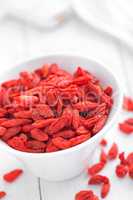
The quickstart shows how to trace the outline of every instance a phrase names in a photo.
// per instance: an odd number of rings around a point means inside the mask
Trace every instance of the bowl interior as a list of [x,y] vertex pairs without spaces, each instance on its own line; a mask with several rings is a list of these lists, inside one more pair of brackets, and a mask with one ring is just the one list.
[[6,73],[0,76],[0,81],[1,83],[4,81],[18,77],[19,72],[27,70],[27,71],[31,71],[42,66],[45,63],[55,63],[59,64],[62,68],[72,73],[74,72],[78,65],[79,66],[80,66],[87,70],[97,77],[100,81],[103,86],[111,85],[113,88],[113,96],[114,104],[110,114],[106,125],[105,126],[112,120],[119,109],[121,105],[122,97],[120,88],[119,83],[116,78],[110,71],[109,69],[96,62],[84,57],[77,56],[61,55],[48,55],[50,56],[45,56],[40,58],[25,62],[25,63],[18,65],[9,70],[8,73]]

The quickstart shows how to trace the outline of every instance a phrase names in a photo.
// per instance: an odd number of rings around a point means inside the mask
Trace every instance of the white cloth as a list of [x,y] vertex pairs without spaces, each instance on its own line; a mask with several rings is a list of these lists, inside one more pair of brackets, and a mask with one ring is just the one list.
[[90,24],[103,31],[120,39],[128,44],[128,46],[133,46],[133,41],[132,37],[133,29],[133,0],[114,0],[116,1],[108,0],[66,0],[68,1],[62,0],[25,0],[21,1],[15,0],[9,1],[11,0],[1,0],[1,10],[0,17],[11,16],[16,17],[14,18],[20,19],[37,26],[46,27],[53,27],[62,23],[66,16],[66,15],[70,15],[69,8],[73,8],[73,11],[76,11],[76,14],[80,15],[84,19]]

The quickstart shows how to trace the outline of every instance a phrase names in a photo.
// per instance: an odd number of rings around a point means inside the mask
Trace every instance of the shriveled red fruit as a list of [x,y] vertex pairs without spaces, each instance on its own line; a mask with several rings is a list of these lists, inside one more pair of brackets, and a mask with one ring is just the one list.
[[126,160],[127,160],[127,164],[130,165],[132,165],[133,163],[133,152],[132,152],[130,153],[129,153]]
[[103,115],[105,116],[101,117],[101,119],[99,119],[99,120],[95,125],[92,131],[93,131],[93,134],[95,134],[101,130],[105,124],[107,120],[107,115]]
[[105,182],[102,186],[101,193],[101,197],[104,198],[107,196],[110,190],[110,183],[105,184]]
[[1,126],[0,127],[0,137],[1,137],[5,134],[7,129]]
[[39,153],[44,152],[45,152],[46,146],[47,145],[43,142],[35,140],[31,140],[27,142],[26,145],[27,148],[26,149],[27,151],[34,150],[38,150],[38,153],[41,152]]
[[84,142],[90,138],[90,134],[86,134],[88,135],[83,135],[77,136],[69,140],[71,142],[71,146],[75,146]]
[[116,166],[116,171],[115,171],[117,176],[120,178],[121,178],[125,177],[128,172],[128,170],[127,166],[121,164]]
[[133,179],[133,164],[129,166],[129,177]]
[[102,150],[100,156],[100,162],[101,162],[105,164],[107,163],[108,156],[107,155],[104,150]]
[[66,149],[71,147],[71,143],[70,140],[66,140],[61,137],[57,137],[57,138],[52,139],[52,142],[57,148],[62,149]]
[[104,183],[104,184],[108,184],[109,182],[109,178],[105,176],[101,175],[97,174],[99,175],[95,175],[90,178],[88,182],[88,184],[95,185],[96,185],[99,184],[97,185]]
[[15,181],[23,172],[23,170],[21,169],[15,169],[3,175],[3,179],[7,182],[11,183]]
[[5,191],[0,191],[0,199],[4,198],[7,194],[6,193]]
[[103,138],[100,142],[101,147],[102,146],[106,146],[107,144],[107,140]]
[[131,125],[125,122],[119,124],[119,128],[122,132],[126,134],[129,134],[133,133],[133,125]]
[[127,165],[127,159],[125,157],[125,153],[123,152],[119,154],[120,164],[125,165]]
[[15,113],[14,114],[15,118],[22,118],[23,120],[23,118],[27,119],[32,118],[32,111],[31,110],[28,110],[24,111],[19,111]]
[[124,97],[123,108],[128,111],[133,111],[133,99],[129,97]]
[[53,137],[59,137],[59,136],[64,138],[65,139],[70,139],[74,137],[75,137],[76,134],[75,131],[69,130],[63,130],[65,131],[61,131],[53,135]]
[[111,86],[107,86],[104,90],[105,93],[109,96],[111,96],[113,92],[113,90]]
[[125,123],[132,125],[133,125],[133,118],[129,118],[125,120]]
[[88,190],[83,190],[79,192],[75,195],[75,200],[99,200],[99,198],[92,192],[94,191]]
[[118,147],[116,143],[113,143],[108,153],[108,158],[111,160],[113,160],[117,158],[118,152]]
[[92,176],[98,173],[104,168],[105,164],[104,162],[100,162],[98,163],[97,163],[88,168],[88,174]]
[[7,120],[2,123],[1,122],[1,126],[3,126],[7,128],[14,127],[27,124],[31,123],[31,120],[27,119],[21,119],[15,118],[17,119],[11,119]]
[[6,141],[15,136],[21,131],[21,127],[19,126],[15,126],[17,127],[12,127],[7,129],[5,134],[3,135],[2,140],[5,141]]
[[41,141],[43,142],[48,140],[48,135],[46,133],[39,129],[35,128],[31,130],[31,137],[36,140]]
[[54,117],[54,115],[51,109],[48,105],[44,104],[38,104],[36,108],[39,113],[39,114],[45,118],[50,118]]
[[58,151],[60,149],[58,148],[51,142],[49,142],[46,147],[46,151],[47,153],[54,152]]

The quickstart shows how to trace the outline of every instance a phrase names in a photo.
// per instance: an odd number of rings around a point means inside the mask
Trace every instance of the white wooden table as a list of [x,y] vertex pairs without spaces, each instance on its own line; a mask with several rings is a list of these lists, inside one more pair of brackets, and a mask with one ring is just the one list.
[[[90,58],[95,59],[105,64],[106,66],[111,68],[117,75],[121,82],[121,86],[128,94],[132,95],[132,88],[133,84],[132,80],[133,68],[133,61],[132,52],[124,47],[119,43],[107,36],[103,35],[88,27],[80,21],[73,20],[53,32],[46,32],[42,30],[37,30],[29,28],[26,24],[19,24],[16,22],[5,21],[0,24],[0,69],[2,73],[13,65],[27,59],[43,55],[47,52],[73,52],[88,55]],[[81,189],[92,188],[87,186],[87,178],[86,174],[82,174],[81,176],[69,181],[57,183],[56,182],[52,183],[37,179],[32,175],[26,171],[22,177],[15,183],[10,186],[0,181],[0,189],[4,189],[8,191],[8,195],[4,200],[74,200],[74,194]],[[132,181],[127,178],[121,181],[115,177],[114,170],[117,160],[105,168],[104,173],[111,176],[112,188],[107,200],[124,200],[133,199]],[[114,128],[109,131],[113,134],[108,134],[111,142],[116,141],[122,150],[127,151],[133,151],[133,136],[128,137],[123,135],[118,131],[117,127],[114,123]],[[120,120],[125,119],[123,118],[130,114],[125,113],[121,113]],[[98,188],[94,188],[96,192],[99,192]],[[97,154],[92,161],[96,160]]]

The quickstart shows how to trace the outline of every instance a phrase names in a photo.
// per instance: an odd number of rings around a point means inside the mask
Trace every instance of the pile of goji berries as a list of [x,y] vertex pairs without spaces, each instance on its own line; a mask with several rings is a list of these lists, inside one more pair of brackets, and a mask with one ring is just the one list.
[[45,65],[37,69],[33,72],[21,72],[18,79],[9,80],[1,84],[0,93],[0,138],[14,149],[25,152],[39,153],[48,152],[53,152],[69,148],[79,144],[91,138],[101,130],[105,124],[113,103],[112,97],[112,90],[111,86],[103,88],[95,76],[80,67],[77,68],[75,72],[71,74],[62,69],[56,64],[45,64]]
[[[99,174],[98,173],[102,171],[107,163],[107,161],[116,159],[119,153],[119,155],[119,157],[120,163],[116,166],[115,171],[117,177],[120,178],[124,178],[128,173],[128,175],[132,180],[133,178],[133,152],[130,152],[127,156],[126,158],[125,153],[125,152],[120,153],[118,147],[116,143],[113,143],[111,147],[108,152],[107,154],[104,149],[101,150],[100,159],[99,157],[99,162],[93,165],[88,168],[88,174],[90,177],[89,181],[88,182],[89,185],[101,185],[101,198],[105,198],[108,194],[110,190],[111,186],[111,184],[110,179],[106,176]],[[78,192],[75,196],[75,200],[99,200],[98,196],[96,196],[92,190],[85,190]],[[133,118],[128,118],[123,122],[119,124],[119,129],[124,133],[129,135],[129,134],[133,133]],[[127,111],[133,111],[133,99],[130,98],[125,96],[123,104],[123,108]],[[104,139],[102,139],[100,143],[101,146],[104,147],[107,145],[107,141]]]

